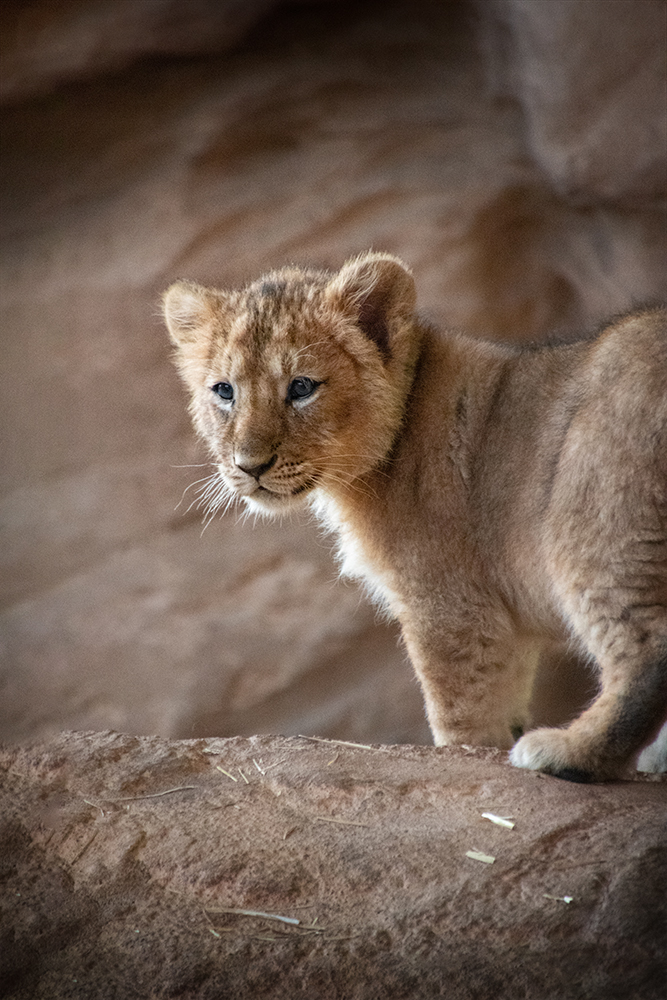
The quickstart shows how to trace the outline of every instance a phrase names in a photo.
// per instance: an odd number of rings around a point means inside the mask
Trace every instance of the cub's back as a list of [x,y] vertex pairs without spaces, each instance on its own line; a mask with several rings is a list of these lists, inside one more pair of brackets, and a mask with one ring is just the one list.
[[590,343],[583,356],[580,376],[582,392],[591,399],[597,396],[606,403],[612,413],[627,412],[629,416],[640,407],[648,412],[664,413],[667,402],[667,309],[661,307],[647,310],[620,318],[609,325]]
[[478,537],[500,567],[510,568],[527,605],[535,605],[537,617],[549,603],[550,585],[540,569],[565,545],[572,554],[588,550],[601,555],[599,548],[644,525],[664,532],[667,515],[667,310],[651,309],[616,320],[592,339],[557,346],[523,350],[508,361],[491,418],[486,421],[474,497]]

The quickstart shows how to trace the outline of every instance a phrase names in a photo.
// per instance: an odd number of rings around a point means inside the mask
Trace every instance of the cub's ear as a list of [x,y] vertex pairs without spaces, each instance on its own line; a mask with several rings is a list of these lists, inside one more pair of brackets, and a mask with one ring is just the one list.
[[189,281],[177,281],[169,287],[162,297],[163,314],[172,341],[179,347],[184,347],[201,339],[202,332],[208,328],[212,319],[221,308],[222,294]]
[[367,337],[375,343],[386,360],[391,356],[391,341],[397,320],[409,320],[414,310],[416,297],[414,281],[408,269],[399,259],[388,254],[368,253],[346,263],[326,288],[329,300],[347,310],[354,310],[358,324]]

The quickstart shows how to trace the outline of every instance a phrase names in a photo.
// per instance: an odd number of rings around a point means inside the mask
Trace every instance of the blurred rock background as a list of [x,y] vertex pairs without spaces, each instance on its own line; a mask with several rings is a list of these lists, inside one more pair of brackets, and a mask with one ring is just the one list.
[[[414,268],[422,310],[438,322],[514,341],[574,332],[641,301],[667,298],[665,219],[665,41],[667,6],[663,0],[495,0],[281,3],[262,0],[7,0],[0,9],[2,336],[0,397],[2,574],[0,739],[33,740],[67,729],[109,729],[171,737],[310,732],[352,740],[429,742],[420,696],[393,626],[381,622],[355,586],[337,581],[329,543],[305,517],[284,523],[241,523],[233,512],[203,528],[190,485],[207,474],[206,456],[194,439],[158,312],[159,293],[177,276],[230,287],[290,261],[332,267],[369,246],[398,254]],[[537,687],[536,717],[553,722],[566,718],[588,682],[578,665],[554,660]]]

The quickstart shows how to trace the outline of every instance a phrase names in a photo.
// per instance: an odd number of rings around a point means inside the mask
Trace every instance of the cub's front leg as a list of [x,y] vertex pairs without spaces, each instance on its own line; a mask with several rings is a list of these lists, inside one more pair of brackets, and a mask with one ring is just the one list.
[[412,625],[403,626],[403,634],[410,657],[423,691],[428,721],[436,745],[486,745],[508,750],[529,726],[529,703],[540,652],[539,646],[534,640],[515,636],[492,637],[469,629],[457,638],[436,633],[419,635]]

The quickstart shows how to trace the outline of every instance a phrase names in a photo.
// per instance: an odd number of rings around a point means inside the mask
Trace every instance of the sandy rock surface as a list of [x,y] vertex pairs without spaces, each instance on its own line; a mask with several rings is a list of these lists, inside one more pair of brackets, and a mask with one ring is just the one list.
[[[3,995],[16,1000],[164,997],[222,1000],[269,997],[273,1000],[411,1000],[538,997],[542,1000],[659,1000],[667,972],[665,939],[667,783],[662,779],[586,787],[512,769],[499,751],[461,748],[353,747],[298,738],[261,737],[173,742],[108,733],[68,733],[46,743],[1,752]],[[512,818],[513,830],[494,824],[483,812]],[[468,856],[469,850],[495,859],[492,863]]]

